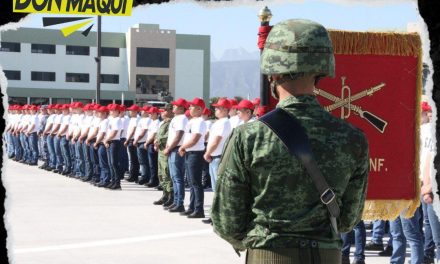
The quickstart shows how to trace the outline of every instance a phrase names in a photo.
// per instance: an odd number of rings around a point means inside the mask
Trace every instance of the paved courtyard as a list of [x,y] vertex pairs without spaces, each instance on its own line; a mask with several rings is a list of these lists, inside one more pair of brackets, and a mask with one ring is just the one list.
[[[163,263],[194,264],[200,263],[213,264],[227,264],[244,263],[244,254],[239,258],[230,245],[214,234],[210,225],[203,224],[200,219],[188,219],[177,214],[172,214],[153,204],[161,195],[159,191],[123,181],[121,190],[109,190],[95,187],[81,181],[5,159],[3,165],[2,180],[6,190],[6,208],[5,223],[8,233],[7,244],[10,264],[131,264],[144,263],[159,264]],[[366,263],[389,263],[389,257],[377,257],[377,252],[366,252]],[[205,214],[208,215],[213,195],[208,190],[205,194]],[[186,204],[188,204],[189,192],[186,192]]]

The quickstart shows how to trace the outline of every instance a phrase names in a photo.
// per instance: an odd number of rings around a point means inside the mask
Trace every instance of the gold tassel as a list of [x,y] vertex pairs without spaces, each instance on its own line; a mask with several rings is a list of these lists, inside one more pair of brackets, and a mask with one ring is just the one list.
[[368,200],[365,202],[362,220],[395,220],[400,214],[406,218],[413,216],[416,210],[420,205],[420,194],[421,182],[419,178],[420,168],[420,130],[421,108],[422,78],[422,54],[421,41],[419,35],[415,33],[377,32],[357,32],[334,30],[329,30],[330,37],[332,41],[335,54],[354,55],[379,55],[402,56],[413,56],[418,58],[418,70],[416,88],[416,98],[415,102],[416,106],[414,127],[415,131],[415,159],[414,163],[415,191],[415,197],[410,200]]

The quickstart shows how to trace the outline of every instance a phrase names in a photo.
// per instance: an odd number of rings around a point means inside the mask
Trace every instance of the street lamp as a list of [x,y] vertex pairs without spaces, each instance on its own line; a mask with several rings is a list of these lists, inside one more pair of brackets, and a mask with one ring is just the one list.
[[[263,52],[264,46],[268,35],[272,27],[269,24],[270,20],[272,16],[271,10],[266,6],[258,12],[258,16],[261,23],[260,24],[258,35],[258,46],[260,50],[260,54]],[[262,73],[260,76],[260,105],[265,108],[265,113],[268,108],[269,104],[269,82]]]

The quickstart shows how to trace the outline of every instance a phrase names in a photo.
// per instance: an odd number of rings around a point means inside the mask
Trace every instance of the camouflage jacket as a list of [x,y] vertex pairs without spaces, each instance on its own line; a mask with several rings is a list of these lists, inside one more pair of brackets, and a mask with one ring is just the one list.
[[164,120],[160,126],[157,132],[156,137],[159,144],[159,150],[163,150],[165,149],[168,136],[168,130],[171,120],[170,118],[168,121]]
[[[267,126],[260,122],[252,122],[237,127],[231,135],[225,148],[220,165],[211,215],[215,232],[230,243],[237,250],[243,250],[247,248],[269,248],[298,247],[299,238],[317,239],[320,248],[341,248],[341,241],[339,235],[335,233],[331,227],[328,210],[321,202],[314,183],[298,159],[292,157],[281,141]],[[363,210],[367,186],[367,179],[369,167],[368,144],[363,132],[344,121],[333,116],[322,108],[314,96],[288,97],[277,105],[295,116],[306,130],[315,158],[322,173],[329,185],[335,192],[341,212],[338,222],[339,232],[348,232],[359,222]]]

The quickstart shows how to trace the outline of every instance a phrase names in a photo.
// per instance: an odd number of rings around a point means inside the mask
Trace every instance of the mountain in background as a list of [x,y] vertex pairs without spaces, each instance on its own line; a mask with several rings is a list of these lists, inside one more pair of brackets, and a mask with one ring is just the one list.
[[218,60],[212,60],[216,58],[211,53],[211,64],[210,93],[210,97],[227,97],[240,96],[244,98],[250,97],[252,99],[259,97],[260,81],[259,58],[259,51],[249,52],[242,48],[226,50]]

